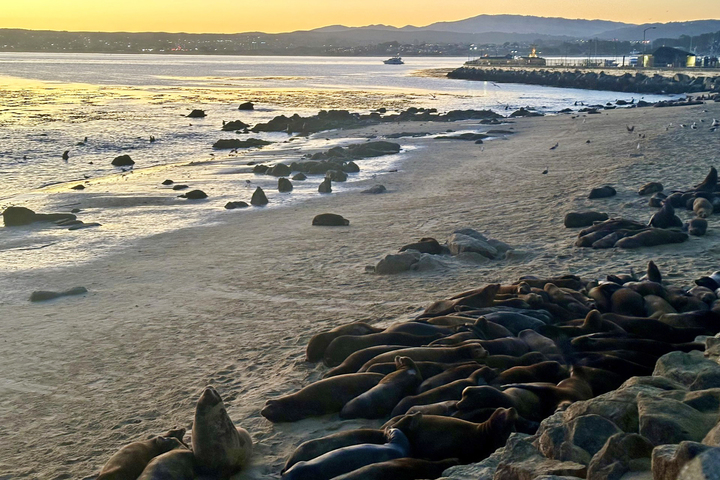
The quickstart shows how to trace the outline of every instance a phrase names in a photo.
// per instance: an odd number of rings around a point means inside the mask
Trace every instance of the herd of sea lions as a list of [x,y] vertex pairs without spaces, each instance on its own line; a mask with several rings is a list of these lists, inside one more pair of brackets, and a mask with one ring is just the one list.
[[[565,227],[588,227],[579,232],[575,245],[581,247],[589,247],[600,249],[615,247],[629,249],[673,243],[682,243],[688,239],[688,235],[701,236],[706,233],[708,225],[706,218],[720,210],[720,188],[718,184],[718,172],[713,166],[704,180],[688,191],[674,191],[669,195],[663,194],[663,185],[658,182],[650,182],[639,189],[638,195],[652,195],[648,206],[661,208],[650,219],[648,223],[644,223],[622,218],[607,218],[607,215],[594,212],[571,212],[565,218]],[[684,223],[676,214],[675,210],[681,208],[691,211],[697,216]],[[595,192],[601,189],[594,189],[588,198],[599,198]],[[610,187],[600,187],[612,190],[613,196],[615,191]]]

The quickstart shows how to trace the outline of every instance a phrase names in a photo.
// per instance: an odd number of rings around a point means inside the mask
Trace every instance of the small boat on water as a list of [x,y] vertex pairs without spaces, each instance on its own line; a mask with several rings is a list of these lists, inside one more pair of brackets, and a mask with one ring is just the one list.
[[396,65],[400,65],[404,64],[404,63],[400,56],[398,55],[395,56],[383,61],[384,64]]

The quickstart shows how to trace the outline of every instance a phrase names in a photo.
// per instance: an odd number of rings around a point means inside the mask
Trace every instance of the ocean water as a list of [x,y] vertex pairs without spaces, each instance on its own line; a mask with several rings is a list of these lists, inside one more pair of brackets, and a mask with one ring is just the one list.
[[[426,74],[429,69],[460,67],[467,58],[407,58],[405,65],[384,65],[381,58],[196,56],[0,53],[0,211],[11,205],[26,206],[40,212],[65,212],[78,207],[82,221],[102,223],[102,227],[71,232],[41,223],[26,227],[0,228],[0,274],[79,264],[110,252],[134,239],[184,227],[222,221],[224,201],[247,200],[257,185],[269,190],[276,189],[276,179],[251,174],[247,162],[295,161],[303,154],[363,141],[350,131],[345,138],[328,141],[322,133],[290,141],[285,133],[239,135],[220,131],[223,121],[241,120],[249,124],[267,121],[277,115],[312,115],[323,109],[345,109],[363,114],[382,107],[394,112],[410,107],[437,108],[440,113],[455,109],[491,109],[505,115],[524,105],[552,114],[579,101],[596,105],[622,98],[630,101],[632,94],[452,80]],[[192,210],[168,188],[142,181],[148,172],[156,173],[166,169],[168,178],[206,191],[214,201],[194,204]],[[407,144],[401,154],[360,161],[361,171],[344,184],[334,184],[334,193],[352,189],[355,181],[380,175],[400,164],[409,155]],[[211,149],[217,139],[250,136],[276,142],[265,149],[238,153]],[[296,182],[292,194],[274,195],[269,208],[277,208],[315,196],[318,182]],[[124,172],[109,165],[113,157],[128,153],[136,163],[133,171]],[[87,181],[94,200],[78,203],[78,194],[69,187]],[[193,109],[204,109],[208,117],[193,120],[185,116]],[[254,101],[257,109],[249,112],[236,109],[244,101]],[[198,168],[178,169],[174,166],[190,164]],[[645,96],[650,102],[668,97]],[[67,162],[61,158],[64,151],[70,152]]]

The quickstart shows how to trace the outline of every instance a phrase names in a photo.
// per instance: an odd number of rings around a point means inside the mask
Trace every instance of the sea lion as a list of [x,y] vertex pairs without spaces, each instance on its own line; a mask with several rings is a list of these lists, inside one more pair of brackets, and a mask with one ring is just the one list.
[[717,191],[718,179],[718,173],[715,167],[711,167],[709,172],[704,180],[699,184],[695,188],[696,191],[711,192],[711,193]]
[[585,212],[571,212],[566,214],[564,218],[564,226],[567,228],[572,228],[587,227],[593,225],[594,222],[599,221],[604,221],[609,218],[607,214],[593,211],[587,211]]
[[637,351],[658,357],[675,350],[679,350],[687,352],[693,350],[704,350],[704,345],[700,343],[680,343],[676,344],[638,338],[597,338],[596,334],[574,338],[571,342],[573,347],[580,351],[594,351],[594,352],[618,349]]
[[393,409],[390,415],[394,417],[406,413],[412,406],[437,403],[449,400],[460,400],[463,389],[467,387],[488,384],[484,376],[488,374],[494,378],[494,371],[485,366],[473,372],[468,378],[459,379],[449,383],[415,395],[410,395],[406,396],[399,401]]
[[435,302],[425,309],[420,318],[425,317],[442,316],[456,311],[456,307],[463,306],[468,306],[474,308],[478,308],[489,307],[493,305],[493,300],[500,287],[500,284],[492,284],[481,288],[462,293],[448,299]]
[[457,411],[456,407],[458,400],[449,400],[445,401],[424,405],[416,405],[410,408],[405,414],[421,413],[425,415],[451,416]]
[[315,382],[290,395],[267,400],[260,414],[274,423],[283,422],[291,422],[314,416],[319,416],[340,411],[346,403],[374,387],[383,379],[385,375],[374,373],[354,373],[335,376]]
[[689,235],[698,236],[703,236],[707,232],[708,222],[703,218],[695,218],[683,224],[683,231],[686,231]]
[[384,345],[400,345],[408,347],[417,347],[430,344],[434,340],[441,338],[444,334],[436,333],[429,335],[416,335],[400,332],[394,332],[386,333],[382,332],[358,336],[350,335],[345,335],[335,338],[327,347],[324,354],[323,361],[326,366],[333,367],[340,365],[347,357],[356,352],[370,347]]
[[712,311],[699,311],[695,312],[672,314],[665,314],[658,318],[659,321],[671,326],[681,328],[697,328],[704,329],[708,335],[715,335],[720,332],[720,314]]
[[[449,416],[475,423],[482,423],[488,420],[497,409],[495,408],[479,408],[481,409],[467,410],[456,410]],[[528,420],[518,414],[515,421],[515,430],[518,432],[530,435],[535,435],[539,427],[540,423],[535,421]]]
[[605,320],[598,310],[593,310],[587,314],[585,318],[561,323],[554,325],[547,325],[540,329],[539,333],[557,342],[566,338],[573,337],[602,332],[616,332],[623,333],[624,331],[621,327],[611,321]]
[[[317,215],[313,218],[312,223],[313,226],[348,226],[350,222],[348,219],[346,219],[340,215],[331,213],[324,213]],[[320,191],[320,193],[330,193],[330,179],[326,178],[321,186],[327,182],[328,188],[329,190],[326,192]]]
[[341,419],[360,418],[381,418],[387,416],[404,397],[414,392],[422,381],[422,377],[414,362],[411,358],[402,356],[395,356],[397,371],[384,377],[379,384],[345,404],[340,413]]
[[696,337],[707,333],[705,329],[699,328],[679,328],[671,326],[656,319],[626,316],[609,313],[603,314],[603,318],[619,326],[628,333],[646,339],[669,343],[675,342],[684,343],[693,341]]
[[694,200],[693,204],[692,209],[697,216],[704,219],[710,216],[713,212],[713,206],[711,202],[704,198],[699,197]]
[[556,384],[569,376],[569,372],[567,368],[555,361],[545,361],[533,365],[513,367],[501,373],[493,380],[489,382],[492,385],[498,386],[516,383],[549,382]]
[[516,366],[525,365],[530,365],[548,360],[541,352],[529,352],[519,357],[500,355],[489,356],[479,361],[491,368],[505,370]]
[[149,463],[137,480],[194,480],[197,466],[195,454],[191,451],[186,449],[177,449],[156,457]]
[[306,351],[306,361],[315,362],[321,360],[328,345],[336,338],[343,335],[363,335],[380,332],[382,329],[373,327],[363,322],[355,322],[350,324],[339,326],[329,331],[320,333],[313,336],[308,343]]
[[394,460],[371,464],[343,475],[337,477],[333,480],[413,480],[421,478],[426,479],[434,479],[440,477],[445,470],[458,464],[459,460],[455,458],[441,460],[434,462],[412,458],[399,458]]
[[[429,379],[451,369],[462,366],[466,367],[467,374],[459,376],[458,378],[463,378],[469,375],[476,369],[480,368],[482,365],[475,361],[462,361],[464,362],[450,363],[428,362],[415,362],[416,366],[424,379]],[[392,373],[396,370],[395,361],[376,364],[374,364],[368,368],[367,372],[376,373],[381,373],[385,375]]]
[[520,331],[528,329],[536,330],[546,324],[545,322],[534,317],[532,317],[523,313],[517,313],[509,311],[499,311],[484,315],[484,317],[488,322],[492,322],[502,326],[512,333],[512,335],[517,335]]
[[531,351],[536,351],[540,352],[549,358],[554,359],[562,358],[562,352],[553,340],[533,330],[523,330],[518,334],[518,338],[524,342],[529,347]]
[[648,376],[652,375],[653,367],[645,366],[613,355],[609,355],[605,352],[585,353],[575,359],[572,360],[575,365],[586,366],[613,372],[621,372],[629,377],[636,376]]
[[704,286],[714,291],[720,288],[720,271],[717,271],[708,276],[705,276],[695,280],[695,283],[700,286]]
[[644,316],[645,312],[644,300],[642,295],[628,288],[621,288],[611,295],[611,312],[619,314],[640,317]]
[[527,398],[518,394],[517,390],[523,390],[534,395],[539,401],[533,406],[533,410],[524,416],[529,419],[544,418],[555,412],[560,404],[573,402],[587,400],[593,397],[593,391],[588,381],[584,378],[582,373],[571,369],[571,376],[556,384],[540,382],[512,384],[502,392],[516,399],[515,401],[519,406],[523,403],[520,399]]
[[300,461],[284,472],[282,476],[283,480],[301,480],[305,479],[322,480],[328,480],[363,467],[367,465],[410,456],[410,444],[405,434],[400,429],[392,428],[387,431],[387,443],[381,445],[369,444],[352,445],[334,450],[308,461]]
[[588,196],[588,199],[608,198],[616,195],[616,191],[613,187],[609,186],[605,186],[601,187],[597,187],[592,189]]
[[709,305],[711,305],[717,298],[715,292],[710,289],[706,287],[699,286],[695,286],[688,291],[688,295],[689,294]]
[[385,362],[398,355],[408,357],[415,361],[433,361],[443,363],[451,363],[466,360],[479,360],[487,357],[487,351],[479,345],[475,344],[452,347],[415,347],[402,349],[381,354],[373,358],[364,364],[360,369],[361,372],[366,371],[372,364]]
[[299,445],[287,461],[281,473],[283,473],[297,463],[301,461],[308,461],[320,456],[331,451],[353,445],[366,444],[383,444],[387,441],[386,432],[380,429],[355,429],[328,435],[324,437],[306,441]]
[[682,227],[682,222],[675,214],[675,210],[670,202],[667,201],[663,203],[663,207],[657,212],[653,214],[648,224],[649,226],[661,229],[676,227]]
[[247,465],[252,454],[252,440],[248,432],[240,427],[235,427],[227,413],[221,397],[213,387],[209,386],[204,391],[197,403],[192,431],[192,447],[197,465],[203,469],[223,475],[230,475]]
[[149,440],[134,442],[123,447],[109,458],[103,467],[96,480],[136,480],[153,458],[175,449],[186,448],[177,438],[165,436],[158,436]]
[[638,190],[638,194],[642,196],[657,193],[663,191],[663,185],[659,182],[649,182],[643,186]]
[[404,322],[399,322],[391,325],[382,332],[388,333],[405,333],[420,336],[438,334],[449,335],[453,334],[455,330],[452,328],[448,328],[420,321],[408,321]]
[[656,192],[658,193],[653,194],[649,200],[648,203],[649,206],[655,208],[661,208],[663,203],[668,197],[668,196],[661,192]]
[[646,280],[660,284],[662,284],[662,276],[657,265],[653,261],[649,261],[647,267]]
[[518,411],[514,409],[499,408],[486,422],[478,424],[450,417],[424,415],[419,413],[405,416],[395,424],[395,428],[402,430],[406,435],[413,448],[413,457],[429,460],[440,460],[450,458],[458,458],[462,464],[480,461],[505,444],[510,434],[515,430],[514,426]]
[[[382,354],[407,348],[406,346],[392,345],[383,345],[368,348],[355,352],[343,361],[343,363],[325,373],[322,378],[328,378],[339,375],[345,374],[356,373],[366,363],[377,356]],[[394,356],[381,363],[392,363],[394,366]],[[393,367],[392,371],[396,370]]]
[[451,368],[445,370],[433,376],[429,376],[423,375],[424,380],[417,389],[418,393],[422,393],[457,380],[464,379],[468,377],[482,366],[476,362],[470,362],[457,365]]
[[589,384],[592,391],[592,396],[597,396],[618,389],[630,376],[625,371],[615,372],[593,367],[586,366],[574,365],[572,368],[573,375],[581,378]]
[[670,305],[664,298],[658,296],[652,295],[644,295],[645,313],[646,316],[652,318],[656,318],[663,314],[668,313],[677,313],[677,310]]
[[488,353],[488,355],[506,355],[519,357],[529,352],[530,350],[529,346],[522,340],[518,338],[509,337],[486,341],[482,340],[474,341],[483,347]]
[[667,298],[670,292],[666,287],[659,283],[646,280],[641,281],[633,282],[626,282],[623,287],[629,288],[643,296],[650,295],[655,295],[663,298]]

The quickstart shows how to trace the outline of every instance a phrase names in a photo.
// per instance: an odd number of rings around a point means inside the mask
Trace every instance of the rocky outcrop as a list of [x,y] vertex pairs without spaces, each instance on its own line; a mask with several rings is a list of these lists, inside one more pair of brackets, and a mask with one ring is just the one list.
[[135,164],[135,163],[131,158],[129,155],[125,154],[117,157],[112,160],[111,164],[114,166],[122,167],[123,166],[131,166]]
[[13,206],[4,210],[2,215],[5,227],[28,225],[37,222],[55,222],[65,220],[75,220],[77,217],[73,214],[38,214],[31,210],[25,207],[19,207]]
[[234,120],[236,121],[232,121],[224,123],[222,127],[222,131],[235,131],[247,129],[250,126],[239,120]]
[[235,139],[221,139],[217,141],[213,144],[213,149],[227,149],[246,148],[250,148],[255,147],[260,148],[264,146],[272,144],[273,142],[263,140],[254,138],[250,138],[245,140]]

